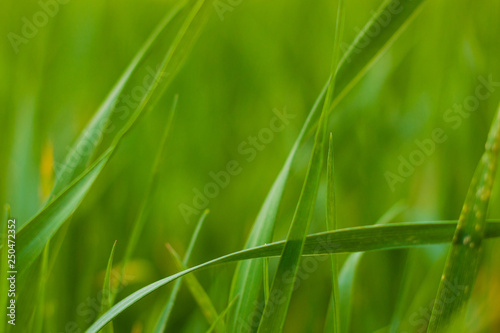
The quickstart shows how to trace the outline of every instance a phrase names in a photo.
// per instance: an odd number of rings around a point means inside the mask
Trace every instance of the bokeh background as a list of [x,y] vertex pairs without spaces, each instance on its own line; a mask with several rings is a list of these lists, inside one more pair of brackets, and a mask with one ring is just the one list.
[[[220,19],[215,9],[182,68],[155,109],[145,114],[125,139],[72,218],[65,241],[45,287],[44,332],[64,332],[66,323],[74,320],[83,329],[89,325],[77,307],[99,293],[112,244],[117,239],[116,259],[119,263],[138,212],[174,95],[178,94],[179,102],[144,231],[127,271],[132,278],[118,296],[122,298],[141,287],[178,271],[164,244],[168,242],[182,254],[186,249],[198,216],[186,221],[179,209],[180,204],[192,204],[194,188],[202,189],[211,179],[208,173],[222,171],[230,160],[240,161],[243,169],[207,206],[211,210],[193,254],[191,265],[242,249],[257,213],[294,142],[307,115],[329,75],[336,7],[335,1],[281,1],[244,0]],[[428,221],[457,219],[476,165],[482,153],[489,128],[500,99],[500,85],[455,130],[445,118],[446,111],[475,93],[479,76],[500,82],[499,1],[428,0],[418,17],[331,114],[329,128],[334,137],[338,224],[340,228],[372,224],[397,203],[404,205],[396,221]],[[23,222],[29,220],[45,202],[54,180],[54,170],[154,27],[175,2],[166,0],[122,1],[72,0],[60,6],[56,15],[15,52],[7,37],[10,32],[20,34],[24,17],[31,19],[41,8],[38,1],[4,1],[0,6],[1,49],[0,58],[0,202],[11,204],[12,215]],[[400,295],[401,276],[411,276],[414,303],[401,327],[401,332],[418,332],[424,314],[412,315],[432,302],[448,247],[437,246],[411,250],[367,254],[356,277],[352,317],[352,332],[373,332],[388,325]],[[500,332],[500,265],[497,259],[498,242],[490,241],[487,246],[468,321],[472,332]],[[327,261],[294,294],[285,332],[314,332],[322,330],[331,287]],[[166,287],[142,300],[115,320],[116,332],[148,332],[172,287]],[[448,137],[414,172],[391,190],[385,172],[397,173],[400,155],[406,158],[418,148],[415,141],[429,139],[436,128],[442,128]],[[310,141],[301,148],[279,214],[275,239],[284,239],[300,192],[311,146]],[[275,108],[297,116],[249,163],[238,151],[239,144],[269,125]],[[168,329],[173,332],[203,332],[209,327],[187,289],[183,288]],[[226,307],[234,264],[196,273],[219,312]],[[347,1],[344,42],[350,44],[381,2],[373,0]],[[325,188],[322,184],[311,232],[324,231]],[[500,218],[498,184],[492,196],[489,217]]]

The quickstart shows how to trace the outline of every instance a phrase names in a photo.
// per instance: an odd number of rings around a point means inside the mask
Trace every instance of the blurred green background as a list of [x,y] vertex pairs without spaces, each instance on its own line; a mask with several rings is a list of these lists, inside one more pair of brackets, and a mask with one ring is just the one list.
[[[192,205],[194,188],[201,189],[211,181],[209,173],[223,171],[230,160],[239,161],[243,170],[207,205],[211,212],[196,245],[191,265],[242,249],[257,212],[278,173],[310,109],[328,77],[332,50],[336,2],[281,1],[244,0],[220,19],[215,9],[185,63],[155,109],[144,116],[128,135],[71,220],[65,241],[46,286],[45,332],[63,332],[68,321],[86,329],[88,317],[78,307],[98,295],[113,242],[117,240],[116,261],[120,261],[145,191],[152,164],[174,95],[179,94],[178,106],[146,226],[127,272],[131,280],[118,296],[123,297],[145,285],[178,271],[164,244],[168,243],[184,254],[198,216],[186,221],[178,207],[182,204]],[[425,221],[457,219],[476,165],[482,153],[487,133],[500,99],[500,85],[455,127],[445,112],[474,95],[482,77],[500,83],[499,32],[500,1],[428,0],[419,16],[333,112],[328,126],[334,137],[338,218],[340,228],[372,224],[397,202],[407,205],[396,221]],[[6,1],[1,3],[0,26],[3,35],[0,56],[0,202],[12,205],[12,215],[22,222],[30,219],[46,200],[54,178],[54,165],[60,164],[77,137],[154,27],[175,2],[154,0],[136,1],[69,1],[15,52],[7,35],[12,32],[21,35],[24,17],[30,19],[42,8],[38,1]],[[415,266],[411,271],[416,310],[428,307],[435,295],[447,247],[439,246],[410,250],[367,254],[355,282],[353,332],[373,332],[389,324],[399,293],[399,287],[407,259]],[[329,265],[327,261],[294,293],[285,332],[314,332],[322,330],[330,291]],[[493,256],[499,249],[497,241],[489,243],[468,318],[473,332],[500,332],[500,264]],[[116,332],[148,332],[171,288],[166,287],[142,300],[115,321]],[[448,137],[412,174],[391,188],[386,179],[386,172],[397,173],[401,156],[407,159],[418,147],[414,140],[428,140],[436,128],[442,128]],[[302,148],[280,210],[275,239],[284,239],[299,195],[312,142]],[[284,110],[296,116],[250,163],[238,150],[239,145],[268,125],[274,114],[272,109]],[[169,328],[173,332],[199,332],[209,328],[188,291],[183,288]],[[234,264],[196,273],[220,312],[226,307]],[[344,42],[350,44],[381,1],[347,1]],[[324,186],[320,191],[311,233],[324,230]],[[409,315],[400,332],[419,332],[418,317]],[[489,217],[500,217],[498,184],[492,196]]]

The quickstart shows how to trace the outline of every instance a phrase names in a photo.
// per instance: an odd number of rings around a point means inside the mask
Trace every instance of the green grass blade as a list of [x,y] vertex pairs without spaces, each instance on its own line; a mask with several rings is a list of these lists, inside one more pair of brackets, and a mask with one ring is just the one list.
[[[112,305],[112,296],[111,275],[113,267],[113,262],[116,245],[117,241],[115,241],[112,248],[110,256],[108,260],[104,281],[103,285],[102,294],[100,314],[101,315],[108,311]],[[111,321],[109,324],[104,327],[102,331],[106,333],[113,333],[113,326]]]
[[[152,171],[150,176],[145,194],[142,199],[138,215],[133,227],[125,252],[123,260],[122,259],[120,274],[118,279],[117,286],[121,286],[124,276],[126,266],[130,259],[135,249],[147,219],[147,212],[149,209],[151,198],[158,182],[158,178],[160,173],[160,168],[161,162],[164,158],[166,149],[166,145],[172,123],[176,110],[178,99],[177,94],[174,98],[173,104],[166,124],[152,168]],[[112,292],[111,300],[111,304],[113,304],[116,297],[116,290]]]
[[39,273],[38,290],[38,294],[36,300],[36,306],[34,311],[33,322],[33,327],[29,332],[38,333],[43,333],[43,328],[45,315],[46,285],[49,273],[48,268],[48,260],[50,248],[50,241],[44,248],[42,256],[41,268]]
[[[283,251],[273,283],[271,288],[270,295],[275,295],[279,293],[284,296],[283,301],[277,302],[272,298],[267,301],[259,328],[257,332],[281,332],[283,329],[289,304],[290,302],[299,263],[303,250],[306,235],[308,231],[312,217],[320,180],[323,163],[323,154],[325,137],[326,123],[323,111],[317,133],[307,173],[298,203],[288,235],[286,244]],[[292,281],[287,280],[291,277]]]
[[[482,244],[485,235],[486,217],[489,202],[498,163],[498,155],[500,147],[500,108],[499,108],[488,137],[484,153],[480,161],[470,185],[468,192],[445,266],[429,324],[428,332],[440,332],[446,329],[451,319],[462,318],[476,279],[480,263]],[[449,298],[449,283],[460,286],[463,290],[453,297]]]
[[[180,66],[182,62],[176,56],[176,51],[184,53],[187,46],[182,43],[184,37],[189,31],[191,25],[199,12],[204,1],[200,0],[193,7],[177,34],[163,62],[162,68],[154,79],[153,86],[148,90],[146,95],[133,113],[128,121],[118,132],[109,148],[103,153],[93,165],[95,167],[89,167],[75,179],[71,185],[70,185],[36,215],[33,219],[23,226],[20,231],[23,235],[25,242],[23,250],[28,257],[23,257],[23,270],[28,268],[40,254],[44,244],[50,239],[71,214],[78,206],[86,193],[90,188],[93,182],[104,166],[124,136],[133,126],[153,95],[159,84],[159,77],[163,75],[168,69],[171,72],[176,71]],[[75,191],[79,193],[78,200],[73,200],[69,202],[70,206],[64,206],[63,203],[68,200],[60,198]],[[202,21],[196,21],[193,29],[198,31],[204,23],[203,19]],[[43,229],[42,237],[37,237],[35,231]],[[189,34],[188,42],[194,43],[193,34]],[[163,83],[162,89],[165,89],[167,83]],[[50,218],[55,214],[58,218]],[[94,175],[88,179],[89,174]],[[81,180],[85,184],[80,184]],[[78,187],[76,190],[72,187]]]
[[[245,247],[250,248],[263,244],[271,242],[278,210],[289,175],[291,167],[300,145],[307,133],[307,131],[313,121],[315,113],[319,110],[319,105],[324,94],[324,91],[315,102],[302,129],[291,150],[278,176],[272,186],[261,208],[255,221]],[[235,305],[230,311],[228,317],[228,332],[239,332],[244,331],[248,325],[247,321],[252,321],[255,309],[255,303],[259,298],[262,285],[263,269],[261,262],[249,261],[238,263],[232,282],[230,297],[232,299],[239,295]]]
[[[377,225],[344,229],[316,234],[308,236],[305,241],[303,255],[322,255],[334,253],[357,252],[409,248],[417,246],[446,243],[451,242],[457,225],[456,221],[417,223],[413,222],[405,223],[396,223],[389,225]],[[97,332],[111,320],[147,295],[187,274],[221,264],[259,258],[280,256],[287,241],[281,241],[233,253],[212,260],[157,281],[135,292],[113,306],[110,310],[91,325],[86,332],[91,333]],[[500,221],[488,221],[485,231],[485,238],[500,238]]]
[[97,177],[108,161],[113,151],[109,150],[82,174],[67,188],[57,196],[54,200],[32,219],[30,223],[26,225],[17,233],[18,243],[17,260],[21,263],[18,274],[22,274],[35,260],[41,253],[44,247],[58,229],[76,209],[79,205]]
[[8,291],[8,284],[3,282],[7,281],[8,261],[8,251],[7,253],[8,245],[7,247],[8,241],[8,221],[10,217],[10,205],[5,205],[3,209],[2,215],[2,219],[0,222],[1,237],[1,241],[2,247],[0,251],[1,258],[0,259],[0,281],[3,283],[0,283],[0,304],[2,305],[0,308],[0,333],[4,333],[6,331],[6,327],[8,319],[7,314],[6,308]]
[[[334,161],[333,140],[332,135],[330,132],[329,147],[327,163],[327,230],[332,231],[337,229],[336,212],[336,203],[334,181]],[[336,255],[331,255],[332,277],[332,293],[330,301],[331,305],[329,308],[329,315],[326,322],[331,324],[325,324],[325,331],[329,332],[340,333],[340,310],[338,265]]]
[[213,333],[217,326],[219,321],[222,321],[224,317],[235,303],[237,299],[238,298],[234,298],[228,305],[221,313],[219,316],[207,331],[206,333]]
[[[386,51],[412,21],[419,11],[421,5],[425,0],[404,1],[403,5],[397,0],[384,2],[373,19],[368,22],[340,62],[336,80],[336,88],[333,92],[333,101],[329,110],[334,108],[367,72],[381,55]],[[307,139],[315,126],[320,112],[319,104],[325,96],[329,84],[329,80],[315,102],[293,147],[289,154],[285,163],[268,194],[253,226],[246,244],[248,248],[271,241],[277,212],[294,158],[299,146]],[[259,297],[262,283],[262,265],[249,261],[238,264],[231,289],[231,298],[238,294],[241,296],[229,315],[228,328],[229,332],[240,332],[244,329],[246,321],[253,319],[255,304]],[[381,33],[373,37],[367,35],[373,25],[379,26],[377,20],[386,8],[402,8],[386,27],[380,27]],[[364,47],[363,42],[367,37],[371,42],[368,47]]]
[[[359,33],[353,42],[340,60],[339,66],[336,76],[335,90],[332,96],[333,99],[329,111],[330,113],[373,66],[377,61],[392,45],[407,28],[422,9],[422,5],[427,0],[385,0],[381,5],[376,12]],[[379,22],[384,20],[382,16],[390,13],[391,19],[387,25],[381,26]],[[316,120],[320,116],[316,114],[316,119],[308,126],[308,137],[312,135]],[[378,31],[380,32],[375,35],[369,31]]]
[[[306,237],[309,229],[313,214],[323,166],[326,128],[328,122],[327,115],[335,85],[335,75],[337,68],[337,60],[342,36],[344,12],[342,8],[343,1],[339,0],[334,48],[332,60],[331,77],[323,107],[305,180],[289,231],[285,245],[270,292],[271,298],[267,300],[258,330],[258,332],[282,332],[285,324],[286,318],[292,295],[299,264],[302,254]],[[278,303],[274,297],[278,294],[283,295]]]
[[[190,274],[184,278],[187,285],[192,295],[196,301],[207,321],[211,325],[216,325],[216,332],[225,333],[225,325],[222,320],[218,320],[220,316],[217,312],[210,298],[194,275]],[[186,270],[187,268],[182,262],[180,257],[170,244],[167,244],[167,248],[172,255],[175,260],[177,266],[179,270]]]
[[[155,333],[163,333],[165,330],[169,319],[173,309],[174,305],[182,283],[182,278],[176,281],[174,286],[167,302],[159,318],[154,330]],[[204,222],[209,212],[208,210],[205,210],[198,222],[189,244],[183,261],[183,265],[187,266],[201,229]]]
[[168,25],[172,20],[186,4],[186,1],[180,1],[162,20],[135,56],[98,110],[77,140],[68,154],[65,158],[64,162],[57,171],[58,175],[56,182],[52,191],[52,197],[57,195],[73,181],[78,175],[82,173],[87,166],[97,147],[107,126],[119,96],[123,91],[127,83],[150,52],[155,42]]

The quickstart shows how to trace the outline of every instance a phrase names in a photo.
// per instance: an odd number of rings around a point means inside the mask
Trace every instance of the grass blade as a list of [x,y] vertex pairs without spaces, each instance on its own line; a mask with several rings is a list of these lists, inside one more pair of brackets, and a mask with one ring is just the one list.
[[[24,253],[23,270],[27,269],[41,253],[43,246],[55,233],[59,228],[79,205],[84,196],[88,191],[96,178],[126,133],[131,129],[150,100],[159,84],[159,79],[166,71],[173,72],[179,68],[184,58],[178,58],[177,51],[184,54],[187,46],[182,43],[184,37],[188,32],[191,25],[197,16],[205,0],[199,0],[193,7],[177,34],[164,59],[161,70],[157,72],[151,87],[139,105],[128,120],[126,124],[120,129],[109,148],[102,154],[92,166],[88,168],[82,173],[63,191],[43,209],[19,231],[19,236],[23,235],[24,243],[22,244]],[[205,21],[196,21],[193,29],[198,31]],[[77,201],[74,197],[64,198],[70,193],[74,193],[78,192]],[[192,33],[188,38],[188,44],[194,43],[195,38]],[[43,230],[42,237],[38,237],[37,231]],[[166,88],[167,84],[163,83],[162,89]],[[86,177],[91,174],[93,177]]]
[[[216,310],[208,295],[203,288],[194,275],[189,275],[185,277],[186,283],[192,295],[196,301],[202,312],[205,317],[210,325],[216,325],[216,332],[225,333],[225,326],[223,321],[219,320],[219,315]],[[179,270],[186,270],[187,268],[182,262],[180,257],[170,244],[167,244],[167,248],[174,258],[177,266]]]
[[[112,305],[112,297],[111,274],[112,272],[114,255],[117,241],[115,241],[113,245],[107,266],[103,286],[101,304],[100,315],[104,314]],[[113,333],[113,329],[112,322],[104,327],[102,331],[106,333]]]
[[53,197],[57,195],[73,181],[78,175],[82,173],[87,166],[97,147],[107,126],[119,96],[123,91],[127,83],[150,52],[155,42],[167,26],[185,5],[187,1],[180,1],[162,20],[135,56],[95,114],[74,144],[72,148],[66,157],[64,162],[57,170],[58,176],[51,195]]
[[[340,0],[337,13],[337,19],[331,73],[331,79],[324,102],[323,107],[305,180],[289,231],[285,245],[270,292],[271,297],[267,300],[258,330],[258,332],[282,332],[285,324],[287,314],[293,291],[299,264],[302,254],[306,237],[309,229],[313,214],[319,186],[323,165],[326,128],[328,122],[327,115],[335,85],[335,74],[337,70],[337,60],[342,36],[344,11],[343,10],[343,1]],[[275,299],[277,294],[283,295],[278,303]]]
[[[344,229],[316,234],[308,236],[305,241],[303,255],[322,255],[334,253],[357,252],[409,248],[417,246],[446,243],[451,242],[457,225],[456,221],[441,222],[417,223],[413,222],[405,223],[396,223],[389,225],[376,225]],[[287,241],[281,241],[233,253],[212,260],[157,281],[135,292],[113,306],[110,310],[91,325],[85,332],[89,333],[98,332],[106,324],[145,296],[187,274],[221,264],[259,258],[280,256]],[[485,238],[500,238],[500,220],[487,222],[485,233]]]
[[[165,330],[179,291],[182,282],[182,278],[176,281],[169,298],[155,327],[154,332],[157,333],[163,333]],[[208,210],[205,210],[198,222],[189,244],[188,248],[184,257],[183,264],[185,266],[187,266],[200,231],[203,224],[209,212]]]
[[[329,332],[340,333],[340,311],[339,286],[338,265],[336,255],[332,253],[331,257],[332,275],[332,293],[330,301],[331,303],[331,307],[329,307],[327,322],[325,326],[325,332]],[[332,231],[337,229],[336,212],[335,187],[334,186],[334,161],[333,140],[332,135],[330,132],[328,157],[327,164],[327,217],[326,221],[327,225],[327,230]]]
[[109,150],[92,165],[67,188],[62,192],[47,206],[32,219],[30,223],[26,225],[17,233],[18,245],[17,259],[22,263],[19,270],[19,274],[25,272],[40,254],[47,243],[59,228],[73,213],[79,205],[97,177],[108,161],[113,151]]
[[[480,263],[482,244],[485,235],[486,219],[487,210],[497,168],[500,143],[500,108],[499,108],[488,137],[484,153],[480,161],[470,185],[468,192],[453,239],[439,287],[429,325],[428,332],[440,332],[446,329],[451,320],[461,318],[471,294],[477,275]],[[462,291],[452,297],[447,296],[449,282],[461,287]]]
[[[402,5],[399,0],[386,1],[381,6],[374,17],[369,21],[357,37],[340,62],[336,80],[336,88],[333,92],[333,100],[329,110],[331,111],[360,80],[373,65],[380,56],[385,52],[407,27],[418,13],[421,5],[425,0],[404,1]],[[253,226],[245,247],[248,248],[260,245],[271,241],[276,216],[292,163],[299,147],[311,134],[319,117],[320,109],[319,104],[325,96],[330,78],[319,95],[306,120],[303,127],[280,172],[268,194]],[[239,263],[235,272],[231,289],[231,296],[240,295],[235,307],[229,314],[228,327],[229,332],[240,332],[245,329],[247,321],[252,321],[255,308],[255,303],[259,298],[262,281],[262,265],[249,261]],[[401,9],[386,26],[380,27],[376,20],[386,9],[395,7]],[[369,29],[376,25],[381,29],[381,33],[375,36],[368,35]],[[367,38],[371,41],[367,48],[362,41]]]

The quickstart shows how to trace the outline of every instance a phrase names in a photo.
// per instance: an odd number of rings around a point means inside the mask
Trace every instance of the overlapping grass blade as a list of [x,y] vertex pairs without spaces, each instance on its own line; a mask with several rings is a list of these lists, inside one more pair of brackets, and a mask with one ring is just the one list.
[[[176,281],[174,286],[167,302],[154,329],[154,333],[163,333],[166,328],[168,320],[171,314],[173,308],[182,283],[182,278]],[[205,210],[198,222],[188,246],[186,253],[182,262],[184,266],[187,266],[202,226],[209,212],[208,210]]]
[[[161,70],[157,72],[152,85],[126,123],[118,132],[109,148],[100,156],[94,164],[86,169],[76,177],[72,183],[61,192],[29,222],[22,227],[18,234],[23,241],[20,245],[20,255],[24,260],[22,269],[26,270],[40,254],[44,246],[79,205],[97,177],[124,136],[136,122],[138,118],[151,99],[160,82],[159,78],[166,72],[176,72],[182,63],[183,57],[179,58],[177,51],[185,56],[186,50],[196,39],[197,34],[190,33],[190,28],[193,21],[193,31],[198,32],[205,21],[197,16],[205,0],[197,0],[175,37],[162,63]],[[164,90],[168,84],[165,79],[160,90]],[[183,38],[187,35],[187,40],[183,44]],[[102,117],[97,117],[93,121],[97,121]],[[152,48],[152,44],[147,47]]]
[[[211,326],[215,324],[215,331],[221,333],[225,333],[225,325],[216,310],[210,298],[194,275],[190,274],[185,277],[185,281],[192,295],[196,301],[206,319]],[[170,244],[167,244],[167,248],[174,258],[178,269],[182,271],[188,268],[183,264],[181,259],[177,252],[172,248]]]
[[[447,221],[443,222],[397,223],[389,225],[376,225],[352,228],[314,234],[307,237],[304,246],[303,255],[323,255],[333,253],[356,252],[396,249],[451,242],[457,225],[457,221]],[[187,274],[221,264],[259,258],[280,256],[287,241],[280,241],[232,253],[204,263],[155,282],[133,293],[115,305],[88,328],[86,332],[98,332],[107,323],[141,299],[161,287]],[[487,222],[485,233],[485,238],[500,238],[500,221],[496,220]]]
[[[261,319],[258,332],[282,332],[285,324],[288,308],[290,304],[296,277],[306,237],[309,229],[313,214],[323,167],[325,139],[328,120],[327,116],[335,85],[335,74],[337,70],[339,53],[343,27],[343,0],[339,0],[334,46],[331,69],[331,80],[328,87],[314,142],[313,149],[299,200],[289,230],[286,243],[282,253],[270,292],[270,298],[266,300],[266,304]],[[278,302],[274,297],[278,294],[282,296]]]
[[[112,305],[112,294],[111,275],[113,267],[114,254],[115,252],[117,242],[115,241],[112,248],[110,256],[108,260],[104,281],[103,285],[102,294],[101,304],[100,315],[104,314]],[[102,331],[105,333],[113,333],[113,329],[112,322],[104,327]]]
[[[500,108],[499,108],[488,137],[484,153],[480,161],[470,185],[469,189],[453,239],[443,273],[429,324],[428,332],[440,332],[446,330],[451,320],[461,318],[472,292],[479,268],[483,240],[485,235],[486,217],[489,201],[491,194],[498,162],[498,156],[500,148]],[[449,283],[458,286],[461,290],[453,297],[449,296]]]
[[[381,6],[374,17],[369,21],[357,37],[340,62],[330,111],[335,107],[373,65],[376,61],[392,44],[410,23],[419,11],[421,5],[425,0],[404,1],[403,5],[399,0],[386,1]],[[293,160],[300,145],[306,140],[313,129],[319,116],[320,110],[319,105],[325,96],[329,80],[319,95],[306,120],[303,127],[282,168],[267,196],[257,217],[245,246],[247,248],[270,242],[272,238],[276,216]],[[262,284],[262,265],[249,261],[238,264],[233,280],[230,296],[241,295],[233,309],[229,314],[228,327],[229,332],[241,332],[244,328],[247,321],[253,320],[255,304],[259,297]],[[382,14],[391,8],[399,8],[398,12],[386,26],[381,27],[377,20]],[[369,34],[370,29],[378,27],[381,31],[378,35]],[[368,47],[365,40],[370,40]]]

